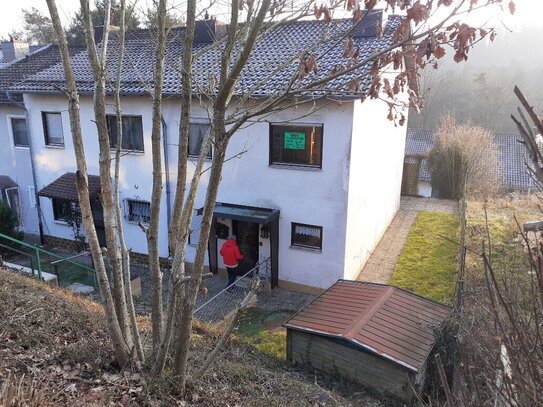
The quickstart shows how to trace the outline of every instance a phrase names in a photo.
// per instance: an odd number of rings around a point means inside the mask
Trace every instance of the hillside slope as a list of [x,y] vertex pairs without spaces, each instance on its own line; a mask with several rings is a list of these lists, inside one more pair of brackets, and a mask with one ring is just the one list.
[[[221,353],[211,370],[202,382],[190,387],[187,402],[182,402],[167,391],[167,379],[160,383],[148,383],[139,372],[121,371],[111,364],[113,356],[102,318],[103,310],[99,304],[58,289],[53,289],[26,277],[0,270],[0,406],[10,405],[9,398],[25,401],[29,405],[63,406],[68,405],[89,406],[118,405],[130,406],[153,405],[261,406],[375,406],[394,405],[372,397],[359,388],[346,384],[342,385],[295,369],[287,364],[262,355],[234,338]],[[196,328],[191,365],[197,366],[216,340],[211,333],[202,328]],[[150,324],[145,318],[140,318],[143,329]],[[142,336],[150,338],[146,331]]]

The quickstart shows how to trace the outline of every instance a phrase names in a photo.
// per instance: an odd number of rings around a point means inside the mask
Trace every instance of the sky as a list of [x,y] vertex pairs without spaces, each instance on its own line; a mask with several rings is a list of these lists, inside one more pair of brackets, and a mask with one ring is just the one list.
[[[500,12],[495,9],[491,12],[480,13],[479,17],[484,21],[488,19],[495,26],[503,23],[515,31],[520,31],[524,29],[541,25],[541,15],[543,15],[543,1],[539,0],[515,0],[516,4],[516,12],[514,16],[510,16],[505,12]],[[8,33],[14,30],[20,30],[22,26],[22,16],[21,9],[35,7],[48,15],[48,12],[45,0],[19,0],[15,1],[3,0],[0,16],[0,37],[7,37]],[[57,5],[59,9],[61,17],[67,22],[79,7],[79,0],[57,0]],[[505,6],[510,0],[504,0]],[[211,0],[202,0],[206,3]]]

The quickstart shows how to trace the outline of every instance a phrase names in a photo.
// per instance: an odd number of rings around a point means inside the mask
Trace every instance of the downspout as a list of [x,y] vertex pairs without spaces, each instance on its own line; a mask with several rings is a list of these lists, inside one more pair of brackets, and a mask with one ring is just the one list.
[[33,146],[33,140],[30,122],[29,112],[24,103],[18,102],[12,98],[9,92],[6,92],[6,94],[11,103],[17,106],[22,108],[25,112],[25,124],[27,132],[31,165],[36,207],[38,218],[38,222],[40,242],[41,245],[44,245],[44,236],[43,229],[42,214],[40,200],[38,194],[36,166],[34,151]]
[[169,169],[168,148],[167,125],[165,120],[163,116],[161,116],[162,127],[163,137],[163,147],[165,174],[166,191],[167,217],[167,224],[169,229],[171,217],[171,197],[170,180]]

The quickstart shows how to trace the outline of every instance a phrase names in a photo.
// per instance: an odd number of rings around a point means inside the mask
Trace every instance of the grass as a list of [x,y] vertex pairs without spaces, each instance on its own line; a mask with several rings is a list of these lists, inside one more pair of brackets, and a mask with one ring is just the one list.
[[237,334],[242,340],[250,345],[263,354],[282,360],[286,360],[286,331],[281,328],[271,330],[264,325],[264,320],[271,315],[266,311],[259,308],[251,308],[244,313],[237,330]]
[[389,283],[417,294],[446,304],[451,304],[455,289],[459,249],[457,244],[459,232],[459,218],[454,214],[431,212],[420,212],[409,234],[408,239],[397,264],[396,269]]

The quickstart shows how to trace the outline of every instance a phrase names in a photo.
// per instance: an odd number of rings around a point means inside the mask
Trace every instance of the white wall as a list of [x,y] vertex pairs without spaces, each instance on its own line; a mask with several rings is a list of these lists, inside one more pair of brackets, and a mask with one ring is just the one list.
[[[347,188],[346,177],[351,129],[352,103],[334,104],[330,107],[325,108],[296,121],[302,123],[323,124],[323,160],[322,169],[299,169],[274,167],[269,165],[269,123],[256,123],[237,132],[231,140],[226,156],[228,158],[246,150],[242,157],[233,159],[225,163],[218,198],[219,202],[280,209],[279,230],[279,279],[315,287],[327,287],[343,276],[343,266],[345,234]],[[291,222],[323,226],[323,252],[308,251],[291,247]],[[165,101],[163,114],[168,125],[168,130],[171,181],[175,181],[177,127],[179,120],[179,104],[171,100]],[[284,111],[275,117],[267,118],[270,122],[287,122],[304,116],[304,109]],[[204,174],[197,201],[199,208],[203,205],[205,190],[208,180],[209,171]],[[192,117],[205,119],[208,114],[200,107],[194,104]],[[261,252],[269,252],[269,239],[262,239]],[[187,247],[187,257],[189,261],[194,255],[194,248]],[[189,164],[189,179],[192,174]]]
[[39,234],[37,210],[34,204],[33,192],[33,181],[29,148],[25,147],[15,147],[13,140],[10,117],[16,117],[25,118],[25,113],[23,109],[15,106],[7,105],[0,105],[0,175],[7,175],[18,184],[21,208],[21,227],[26,234],[31,234],[35,235]]
[[[38,186],[39,190],[55,180],[66,172],[75,172],[76,167],[66,100],[63,96],[37,95],[25,95],[25,104],[30,113],[30,122],[34,144],[37,170]],[[143,124],[144,144],[145,153],[133,153],[125,154],[121,160],[120,185],[122,199],[130,198],[149,201],[151,196],[152,178],[151,137],[151,123],[152,113],[148,97],[125,97],[122,104],[123,113],[129,115],[141,115]],[[85,151],[89,175],[99,175],[98,167],[99,151],[96,127],[93,120],[94,116],[91,97],[82,96],[80,101],[81,113],[81,123],[85,147]],[[41,110],[50,112],[59,111],[62,115],[65,147],[46,146],[44,136],[41,114]],[[73,238],[72,231],[66,224],[53,220],[52,204],[50,198],[40,198],[45,221],[44,226],[45,234],[69,239]],[[127,246],[136,252],[147,253],[147,245],[145,236],[136,223],[124,222]],[[161,256],[168,257],[167,238],[163,232],[159,237],[159,250]],[[164,198],[161,208],[161,228],[166,231],[166,206]],[[113,104],[110,100],[107,107],[109,113],[114,114]]]
[[363,104],[359,101],[354,102],[353,129],[350,162],[348,208],[345,256],[344,278],[355,279],[394,217],[399,207],[406,132],[406,126],[395,126],[393,122],[387,120],[388,105],[382,101],[367,99]]

